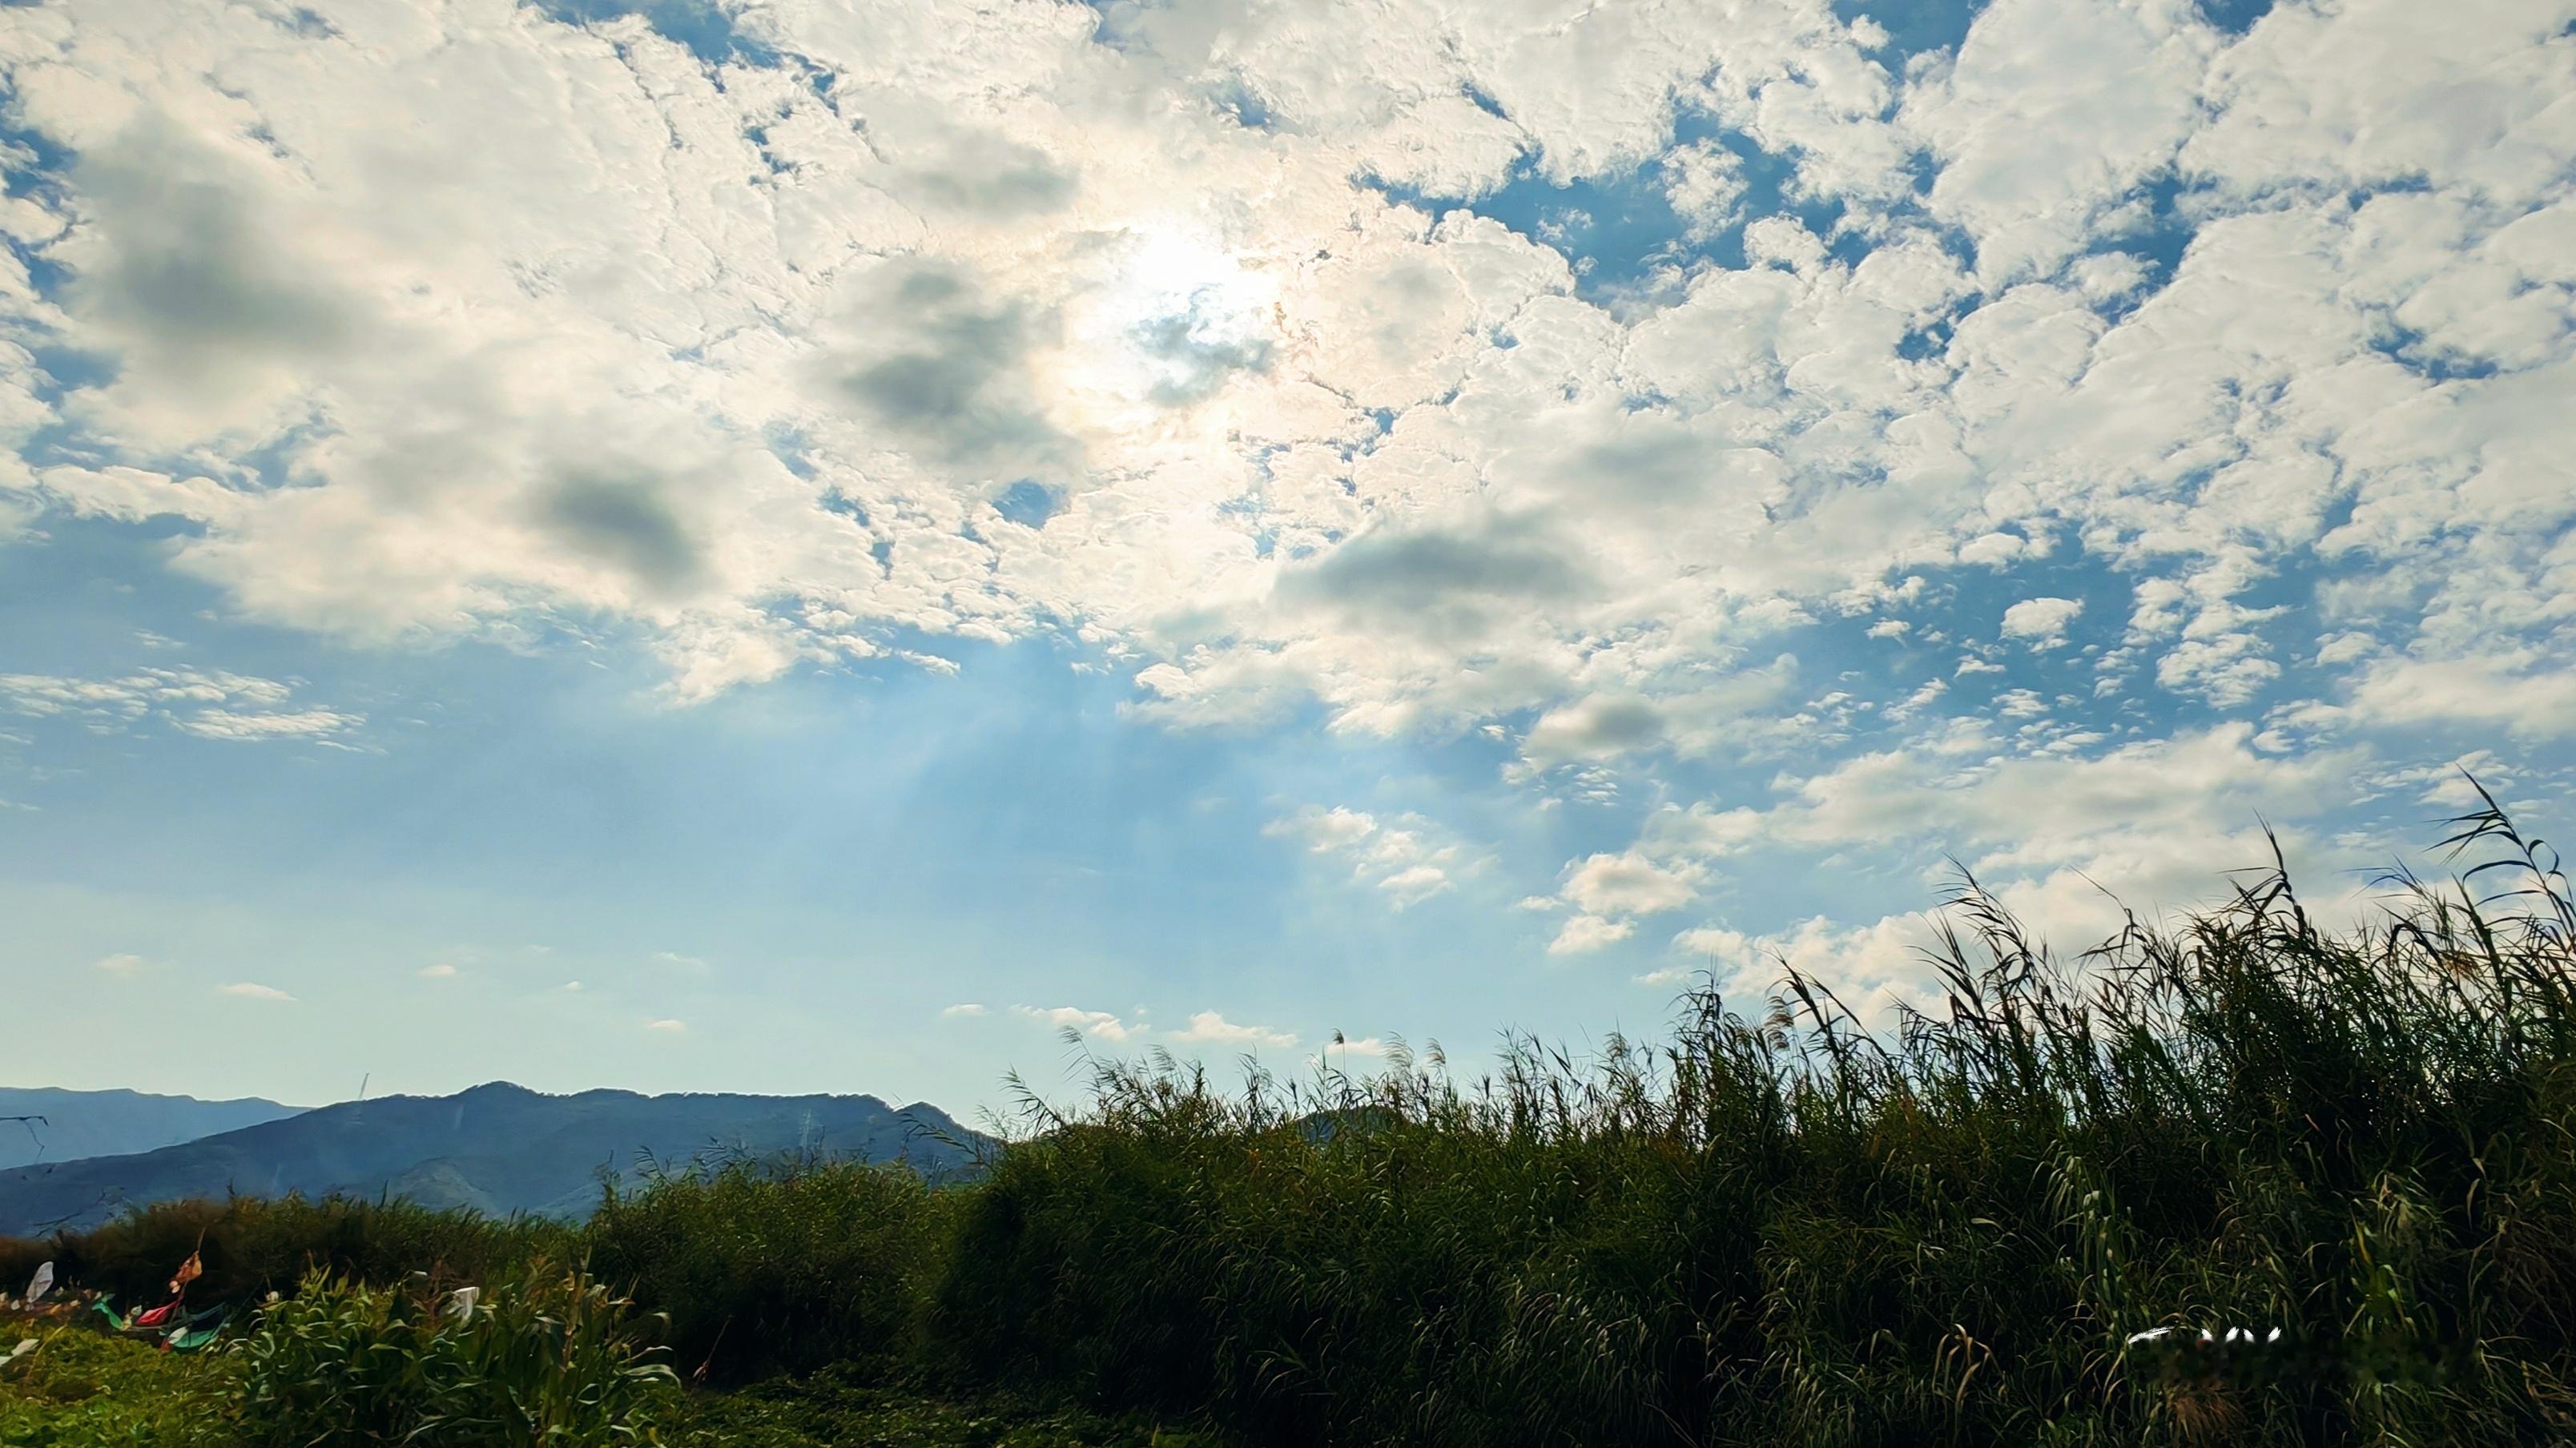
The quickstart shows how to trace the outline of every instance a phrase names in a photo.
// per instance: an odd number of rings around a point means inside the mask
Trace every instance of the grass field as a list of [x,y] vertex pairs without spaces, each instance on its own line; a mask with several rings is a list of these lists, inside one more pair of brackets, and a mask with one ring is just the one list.
[[[1705,992],[1688,999],[1669,1038],[1577,1056],[1520,1040],[1492,1079],[1457,1081],[1437,1059],[1400,1059],[1382,1076],[1216,1085],[1172,1061],[1103,1062],[1081,1110],[1030,1109],[1029,1129],[975,1185],[933,1189],[899,1170],[810,1164],[645,1183],[577,1230],[344,1202],[191,1204],[155,1209],[88,1237],[0,1249],[0,1275],[51,1252],[76,1285],[136,1291],[201,1241],[212,1291],[334,1293],[321,1307],[272,1310],[258,1331],[321,1333],[305,1362],[393,1332],[422,1363],[516,1360],[508,1334],[553,1332],[534,1309],[469,1342],[424,1315],[452,1284],[529,1281],[528,1292],[624,1293],[633,1306],[584,1309],[591,1373],[555,1377],[632,1397],[561,1448],[645,1432],[703,1444],[1243,1442],[1249,1444],[2512,1444],[2576,1440],[2576,911],[2550,854],[2491,811],[2460,822],[2467,885],[2403,883],[2388,919],[2347,937],[2319,930],[2282,877],[2246,884],[2231,905],[2071,960],[2049,955],[1972,885],[1953,904],[1941,1011],[1866,1032],[1813,980],[1748,1013]],[[198,1373],[260,1371],[254,1347],[206,1368],[136,1365],[135,1393],[10,1407],[56,1420],[5,1443],[148,1442]],[[527,1275],[541,1261],[587,1263],[573,1287]],[[437,1369],[432,1389],[500,1422]]]
[[[799,1381],[771,1381],[741,1391],[677,1394],[655,1435],[673,1448],[1127,1448],[1216,1448],[1217,1439],[1004,1397],[944,1396],[827,1371]],[[173,1358],[145,1345],[83,1328],[52,1337],[39,1357],[0,1371],[0,1444],[8,1448],[221,1448],[244,1440],[226,1419],[225,1398],[236,1385],[236,1365],[219,1358]]]

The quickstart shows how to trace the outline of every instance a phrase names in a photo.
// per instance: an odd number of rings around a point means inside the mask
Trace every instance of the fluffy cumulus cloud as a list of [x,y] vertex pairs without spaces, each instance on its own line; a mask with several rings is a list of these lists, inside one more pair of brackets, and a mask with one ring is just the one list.
[[1692,964],[1667,967],[1640,978],[1648,984],[1669,985],[1697,976],[1718,989],[1722,997],[1767,994],[1790,971],[1815,984],[1869,1025],[1890,1025],[1901,1009],[1931,1010],[1937,1002],[1925,960],[1937,941],[1928,921],[1919,916],[1889,917],[1868,925],[1844,925],[1818,915],[1774,933],[1753,936],[1721,927],[1704,927],[1684,932],[1673,940],[1674,954]]
[[1298,1042],[1297,1034],[1264,1027],[1230,1022],[1217,1011],[1204,1011],[1193,1014],[1186,1027],[1172,1034],[1172,1039],[1182,1042],[1234,1046],[1249,1050],[1264,1046],[1292,1049]]
[[1375,815],[1341,806],[1307,806],[1266,826],[1266,833],[1305,841],[1309,853],[1346,863],[1351,881],[1376,891],[1392,909],[1400,910],[1451,890],[1458,877],[1476,874],[1488,863],[1419,815],[1408,814],[1382,823]]
[[[1487,6],[1264,0],[1219,6],[862,0],[690,11],[502,0],[86,1],[15,9],[0,38],[9,190],[0,208],[0,533],[33,538],[54,517],[112,520],[168,535],[168,562],[249,618],[356,642],[642,637],[680,703],[936,638],[1066,637],[1134,682],[1133,718],[1173,728],[1275,724],[1364,739],[1503,741],[1503,783],[1545,807],[1646,809],[1635,845],[1575,854],[1548,898],[1558,952],[1600,951],[1708,900],[1749,838],[1828,854],[1898,840],[1966,853],[2040,902],[2080,915],[2070,870],[2163,881],[2266,816],[2290,824],[2335,806],[2362,761],[2568,738],[2576,632],[2576,13],[2562,0],[2287,2],[2240,26],[2185,0],[2006,0],[1961,10],[1955,40],[1908,57],[1882,26],[1821,0],[1542,0]],[[360,722],[252,679],[0,679],[7,708],[233,740],[334,739]],[[1454,891],[1485,855],[1427,823],[1324,807],[1279,828],[1399,910]],[[1115,1041],[1123,1021],[1064,1007],[1042,1018]]]
[[2082,605],[2079,600],[2054,597],[2039,597],[2016,602],[2004,612],[2001,626],[2004,637],[2031,641],[2034,647],[2050,647],[2064,644],[2067,627],[2081,615]]
[[[1232,1021],[1218,1010],[1204,1010],[1193,1013],[1182,1027],[1163,1030],[1154,1029],[1140,1010],[1129,1019],[1110,1012],[1071,1007],[1039,1008],[1022,1005],[1011,1008],[1014,1015],[1041,1023],[1070,1038],[1097,1040],[1115,1046],[1139,1046],[1149,1042],[1167,1042],[1187,1050],[1217,1047],[1253,1052],[1265,1047],[1281,1049],[1294,1048],[1300,1039],[1295,1032]],[[981,1016],[984,1012],[981,1006],[950,1007],[942,1013],[949,1016]]]
[[1144,1030],[1142,1023],[1130,1023],[1114,1013],[1090,1010],[1069,1006],[1046,1008],[1019,1005],[1012,1008],[1014,1014],[1046,1024],[1060,1032],[1077,1037],[1090,1037],[1114,1043],[1124,1043]]

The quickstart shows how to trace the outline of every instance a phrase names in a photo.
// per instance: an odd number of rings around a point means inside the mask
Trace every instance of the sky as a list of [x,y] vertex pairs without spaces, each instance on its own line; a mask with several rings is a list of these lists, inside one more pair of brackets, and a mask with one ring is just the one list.
[[1580,1044],[1658,1026],[1699,971],[1754,1015],[1791,963],[1879,1021],[1929,1001],[1928,915],[1964,868],[2065,952],[2213,898],[2279,844],[2321,911],[2360,921],[2481,780],[2543,833],[2576,810],[2576,4],[2568,0],[1482,0],[753,0],[84,0],[10,7],[0,58],[0,977],[9,1082],[325,1101],[509,1079],[542,1089],[861,1091],[968,1112],[1008,1101],[1006,1072],[1062,1096],[1095,1054],[1364,1070],[1434,1041],[1470,1073],[1506,1028]]

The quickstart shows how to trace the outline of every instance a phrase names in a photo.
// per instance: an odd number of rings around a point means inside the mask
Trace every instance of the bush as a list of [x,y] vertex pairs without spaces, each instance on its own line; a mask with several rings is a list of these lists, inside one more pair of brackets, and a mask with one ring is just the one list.
[[150,1346],[78,1327],[50,1327],[0,1320],[0,1355],[24,1336],[36,1336],[42,1345],[34,1354],[0,1366],[0,1444],[45,1448],[181,1448],[203,1442],[231,1381],[228,1365],[218,1360],[162,1354]]
[[948,1194],[929,1188],[916,1173],[898,1166],[848,1163],[794,1165],[765,1170],[741,1162],[714,1173],[659,1178],[633,1194],[610,1194],[588,1226],[586,1237],[595,1270],[665,1317],[678,1364],[724,1382],[779,1372],[806,1372],[844,1360],[885,1365],[909,1353],[916,1330],[916,1308],[939,1261]]
[[417,1439],[468,1448],[592,1448],[646,1438],[673,1375],[636,1331],[626,1304],[584,1272],[535,1263],[517,1280],[485,1288],[470,1310],[419,1280],[401,1287],[375,1287],[317,1272],[294,1295],[270,1301],[237,1349],[242,1371],[233,1414],[240,1441],[255,1448],[305,1448],[314,1444],[402,1444]]
[[467,1210],[437,1210],[402,1201],[376,1202],[338,1195],[315,1201],[292,1195],[275,1199],[184,1200],[141,1207],[86,1233],[65,1233],[0,1256],[52,1257],[65,1286],[107,1292],[129,1306],[161,1301],[172,1273],[193,1252],[200,1254],[205,1276],[190,1292],[195,1301],[233,1301],[291,1289],[314,1270],[367,1282],[400,1282],[416,1272],[471,1281],[496,1276],[541,1256],[565,1257],[577,1248],[577,1227],[536,1218],[493,1219]]

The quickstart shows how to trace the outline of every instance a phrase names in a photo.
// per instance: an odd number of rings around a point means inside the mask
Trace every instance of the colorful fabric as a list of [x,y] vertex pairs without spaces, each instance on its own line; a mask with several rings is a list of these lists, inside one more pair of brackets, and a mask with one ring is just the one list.
[[175,1299],[159,1307],[134,1315],[127,1324],[130,1328],[157,1328],[169,1326],[177,1316],[181,1303]]
[[231,1309],[228,1305],[215,1307],[192,1316],[184,1326],[170,1335],[166,1345],[172,1351],[182,1353],[194,1352],[212,1343],[229,1319]]

